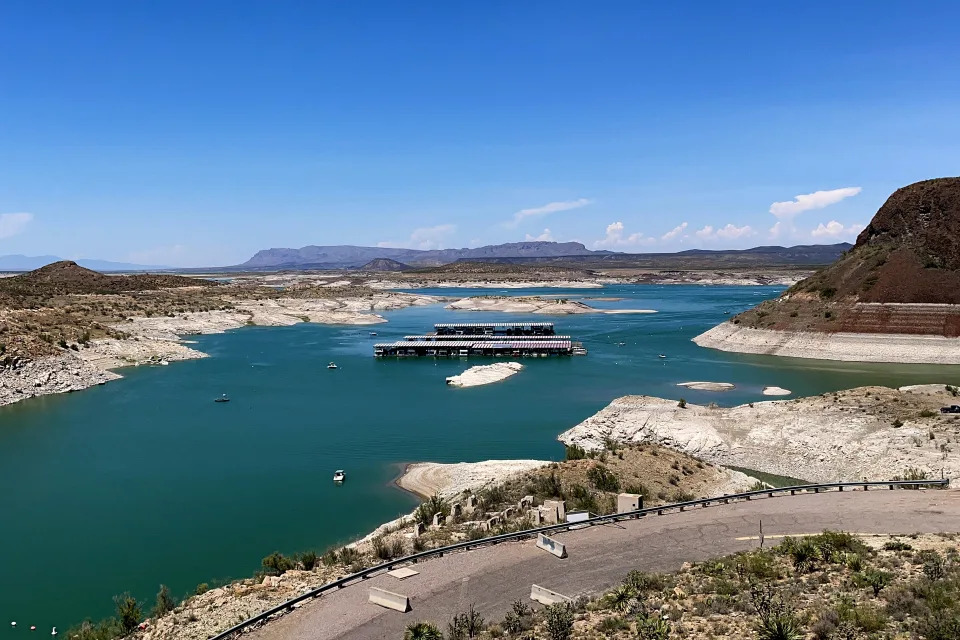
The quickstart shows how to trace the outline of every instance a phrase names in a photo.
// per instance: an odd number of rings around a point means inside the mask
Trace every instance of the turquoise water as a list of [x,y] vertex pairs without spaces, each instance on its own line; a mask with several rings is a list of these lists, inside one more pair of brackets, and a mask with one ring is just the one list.
[[[546,317],[446,311],[438,305],[386,313],[389,323],[371,329],[309,325],[280,328],[249,328],[194,339],[212,357],[168,366],[126,369],[122,380],[74,394],[32,400],[0,409],[0,514],[0,622],[64,628],[87,616],[100,617],[111,613],[111,596],[128,589],[143,601],[151,600],[161,582],[184,595],[199,583],[247,576],[259,568],[260,558],[275,550],[291,553],[345,541],[413,508],[417,500],[391,486],[403,463],[416,460],[473,461],[494,458],[561,458],[564,452],[554,437],[625,393],[680,397],[676,382],[699,380],[734,382],[738,388],[723,394],[682,390],[687,401],[729,404],[760,400],[763,385],[779,385],[803,395],[865,384],[899,385],[926,382],[960,382],[960,368],[834,363],[721,353],[696,347],[689,338],[727,317],[781,291],[770,287],[621,286],[598,290],[512,290],[508,293],[594,298],[624,297],[625,301],[588,301],[598,307],[658,309],[655,315],[588,315],[555,317],[559,332],[581,338],[591,353],[586,357],[529,360],[523,372],[496,385],[465,389],[447,388],[443,379],[470,366],[458,360],[373,360],[372,343],[428,331],[434,322],[540,320]],[[331,483],[332,472],[346,468],[349,480],[339,488]],[[225,405],[211,402],[222,392],[234,399]],[[439,288],[439,295],[471,293]],[[325,369],[331,359],[341,366],[336,372]]]

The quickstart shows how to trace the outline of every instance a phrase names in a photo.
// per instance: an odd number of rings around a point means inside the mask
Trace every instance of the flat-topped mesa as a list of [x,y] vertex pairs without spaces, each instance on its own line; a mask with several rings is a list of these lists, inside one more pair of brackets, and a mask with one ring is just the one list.
[[694,339],[699,345],[722,350],[832,359],[913,362],[960,363],[960,297],[960,178],[943,178],[914,183],[893,193],[858,237],[852,249],[834,263],[793,286],[776,299],[765,302]]

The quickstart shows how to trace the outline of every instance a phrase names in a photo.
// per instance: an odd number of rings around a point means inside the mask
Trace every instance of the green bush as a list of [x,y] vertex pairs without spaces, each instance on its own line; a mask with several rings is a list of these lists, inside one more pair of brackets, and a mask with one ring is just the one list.
[[425,526],[431,526],[435,514],[440,513],[445,516],[449,514],[449,506],[437,494],[430,498],[430,499],[418,506],[414,513],[415,520]]
[[171,596],[169,588],[165,585],[161,584],[158,592],[156,596],[155,605],[151,613],[152,617],[160,617],[172,611],[177,604]]
[[294,556],[294,562],[305,570],[310,571],[316,567],[320,559],[316,552],[312,551],[307,551]]
[[566,450],[565,457],[566,460],[578,460],[587,458],[586,452],[583,448],[575,444],[566,446]]
[[142,620],[142,611],[141,604],[128,593],[124,593],[114,598],[117,620],[124,636],[134,631]]
[[936,416],[937,414],[936,412],[928,409],[925,409],[920,412],[920,417],[924,418],[928,418]]
[[686,400],[684,398],[680,398],[680,399],[677,405],[680,408],[685,408],[687,404]]
[[477,638],[485,628],[485,622],[483,618],[475,609],[472,604],[466,612],[462,612],[455,615],[448,625],[447,640],[465,640]]
[[549,640],[568,640],[572,636],[574,621],[574,614],[573,607],[568,603],[555,603],[557,604],[548,605],[544,610],[545,629]]
[[587,478],[593,485],[597,489],[601,491],[616,492],[620,491],[620,483],[616,476],[606,467],[602,464],[598,464],[587,472]]
[[295,568],[294,562],[279,552],[275,552],[262,559],[261,565],[266,575],[278,576],[291,569]]
[[407,626],[404,635],[404,640],[443,640],[443,634],[435,625],[424,622],[416,622]]
[[637,618],[637,637],[641,640],[669,640],[671,629],[668,621],[657,615],[652,616],[642,615]]

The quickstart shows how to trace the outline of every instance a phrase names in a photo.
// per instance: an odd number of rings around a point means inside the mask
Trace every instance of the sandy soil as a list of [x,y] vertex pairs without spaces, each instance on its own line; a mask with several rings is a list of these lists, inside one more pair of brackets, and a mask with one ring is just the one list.
[[695,337],[693,341],[700,346],[725,351],[818,359],[852,361],[909,363],[960,364],[960,339],[926,335],[792,332],[750,328],[726,322]]
[[482,462],[449,464],[425,462],[409,464],[404,473],[397,481],[398,486],[425,499],[437,494],[444,498],[456,496],[468,489],[476,490],[488,485],[501,482],[513,475],[518,474],[550,464],[548,461],[528,460],[492,460]]
[[617,399],[595,415],[559,436],[560,441],[590,449],[602,449],[606,438],[621,442],[652,442],[691,454],[713,463],[740,467],[813,481],[853,481],[862,479],[885,480],[905,473],[906,468],[916,468],[933,477],[960,475],[960,455],[955,450],[960,439],[960,416],[939,413],[939,407],[959,402],[943,385],[935,385],[929,392],[867,387],[801,399],[760,402],[728,408],[688,405],[681,409],[676,401],[644,396],[628,396]]
[[514,375],[523,369],[523,365],[516,362],[500,362],[495,364],[474,366],[459,375],[447,377],[445,382],[449,385],[459,387],[469,387],[489,384],[503,380]]

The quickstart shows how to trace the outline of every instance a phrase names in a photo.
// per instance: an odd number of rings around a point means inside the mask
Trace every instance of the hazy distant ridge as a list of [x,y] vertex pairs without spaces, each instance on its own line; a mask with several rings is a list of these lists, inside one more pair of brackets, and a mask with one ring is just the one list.
[[605,251],[594,252],[587,249],[583,244],[574,242],[561,243],[536,241],[511,243],[473,248],[425,250],[344,245],[330,246],[307,246],[299,249],[287,248],[273,248],[259,251],[240,267],[259,268],[311,265],[325,265],[331,267],[358,267],[378,258],[390,259],[409,265],[427,266],[445,264],[464,259],[478,259],[500,257],[554,257],[558,256],[603,255],[609,253]]

